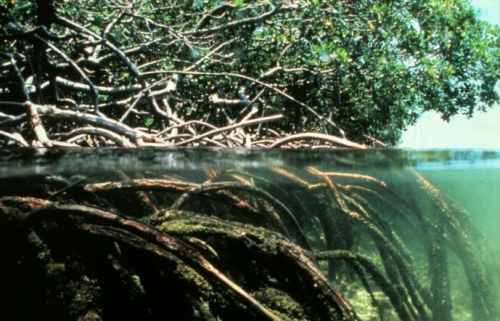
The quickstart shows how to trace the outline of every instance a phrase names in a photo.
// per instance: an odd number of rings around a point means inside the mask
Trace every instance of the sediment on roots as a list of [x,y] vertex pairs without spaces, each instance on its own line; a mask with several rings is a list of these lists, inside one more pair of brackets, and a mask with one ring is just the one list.
[[[359,305],[348,303],[364,290],[370,299],[363,305],[373,307],[381,320],[391,313],[393,319],[408,321],[453,321],[454,309],[451,289],[450,260],[455,257],[461,264],[471,292],[460,294],[469,298],[475,319],[495,320],[497,307],[481,261],[477,236],[465,213],[422,177],[408,170],[402,183],[397,175],[378,177],[362,172],[330,172],[312,167],[303,169],[271,167],[257,174],[238,170],[219,171],[207,170],[205,176],[195,180],[176,175],[161,175],[155,178],[116,171],[104,177],[84,177],[40,176],[13,184],[2,178],[0,204],[0,248],[4,256],[0,274],[8,293],[5,315],[31,319],[34,315],[55,320],[110,320],[134,317],[146,320],[158,320],[170,315],[180,315],[182,320],[247,320],[347,320],[363,320]],[[422,208],[421,199],[427,199],[427,204]]]

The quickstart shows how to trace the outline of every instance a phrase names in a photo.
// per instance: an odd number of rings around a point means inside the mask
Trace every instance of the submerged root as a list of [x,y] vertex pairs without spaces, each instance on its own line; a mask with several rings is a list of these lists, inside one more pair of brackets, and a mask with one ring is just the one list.
[[[396,191],[388,180],[362,173],[327,172],[311,166],[302,171],[272,167],[257,174],[234,170],[222,171],[206,170],[206,178],[196,182],[181,177],[135,178],[118,172],[102,180],[75,177],[65,178],[57,176],[38,177],[29,183],[20,183],[9,190],[1,183],[0,212],[0,247],[7,263],[0,265],[0,279],[11,294],[5,314],[8,318],[32,319],[34,315],[53,320],[107,320],[124,319],[159,320],[175,314],[179,320],[212,321],[238,320],[303,321],[359,321],[359,317],[337,287],[352,284],[367,291],[381,321],[388,312],[402,321],[453,321],[449,251],[453,251],[461,261],[470,285],[473,315],[476,320],[495,320],[496,305],[477,254],[471,225],[466,216],[420,175],[415,176],[405,191]],[[429,199],[429,206],[421,209],[410,196]],[[425,255],[416,252],[412,237],[418,239]],[[415,270],[417,265],[427,267],[427,273]],[[16,243],[16,252],[8,246]]]
[[[0,217],[10,223],[18,226],[22,234],[36,233],[47,245],[47,251],[58,257],[63,267],[78,262],[80,273],[92,275],[98,287],[90,300],[104,315],[110,316],[112,306],[101,304],[107,291],[116,291],[106,278],[106,271],[115,270],[122,290],[130,292],[129,306],[124,310],[142,311],[154,318],[176,312],[160,310],[150,295],[159,291],[158,285],[164,284],[165,297],[172,297],[171,291],[180,291],[175,301],[185,320],[208,320],[216,318],[226,320],[228,316],[245,314],[240,320],[356,320],[355,315],[340,294],[333,290],[302,249],[282,237],[267,230],[205,217],[192,217],[167,221],[156,229],[138,221],[95,208],[79,205],[63,205],[40,199],[20,197],[5,197],[0,200]],[[219,256],[213,264],[198,250],[199,244],[195,239],[207,244]],[[248,266],[259,263],[256,270],[249,269],[243,270],[233,269],[237,261]],[[281,294],[261,302],[255,298],[274,291]],[[240,250],[241,258],[232,257],[228,247]],[[187,307],[192,300],[199,302],[196,309]],[[96,244],[90,248],[83,249],[84,244]],[[75,291],[80,295],[80,280]],[[307,293],[302,292],[305,285],[309,287]],[[45,253],[33,253],[37,257]],[[81,311],[86,315],[90,311]],[[51,293],[43,293],[49,297]],[[296,307],[289,311],[290,306]]]

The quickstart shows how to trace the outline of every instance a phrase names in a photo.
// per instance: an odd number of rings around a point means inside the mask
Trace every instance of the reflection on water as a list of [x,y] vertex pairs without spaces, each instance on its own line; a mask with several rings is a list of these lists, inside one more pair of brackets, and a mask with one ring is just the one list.
[[[200,251],[201,255],[225,273],[265,307],[261,311],[293,320],[327,320],[329,316],[317,314],[311,299],[304,299],[291,288],[287,270],[267,265],[269,260],[259,256],[240,266],[248,256],[238,259],[237,247],[221,246],[219,242],[232,229],[246,231],[241,234],[272,233],[263,238],[274,244],[274,235],[280,235],[300,246],[330,284],[339,290],[354,309],[354,315],[335,298],[329,304],[338,306],[334,310],[347,320],[383,320],[484,321],[497,319],[500,259],[500,196],[500,151],[470,150],[399,151],[387,150],[355,151],[350,150],[320,151],[172,150],[104,150],[97,151],[76,151],[32,150],[0,152],[0,218],[28,209],[41,211],[45,208],[75,216],[75,205],[98,209],[136,220],[170,235],[178,237]],[[212,308],[226,305],[206,293],[201,296],[213,307],[208,309],[214,320],[224,320],[224,308]],[[314,298],[316,290],[318,301],[324,300],[329,290],[321,288],[321,277],[315,276],[309,296]],[[150,273],[130,263],[119,269],[124,275],[133,270],[134,278],[145,280]],[[94,270],[95,281],[101,288],[86,304],[96,304],[103,312],[101,275]],[[85,255],[77,254],[71,249],[60,264],[69,265],[64,260],[79,260],[86,266]],[[155,313],[147,300],[127,299],[131,310],[143,304]],[[56,284],[47,296],[69,295]],[[186,220],[196,220],[199,231],[182,227]],[[148,297],[148,283],[141,284],[142,290],[133,295]],[[297,258],[290,261],[290,271],[304,263]],[[243,248],[250,251],[268,251],[246,243]],[[64,225],[68,222],[55,219],[44,224]],[[115,244],[125,241],[114,230]],[[42,224],[38,236],[43,240],[46,227]],[[17,312],[14,294],[11,313]],[[77,233],[89,230],[78,224]],[[266,228],[259,233],[250,226]],[[279,307],[284,301],[288,302],[288,309]],[[237,224],[226,230],[223,224]],[[307,275],[316,275],[312,266]],[[40,313],[51,313],[38,306]],[[101,226],[94,234],[104,233]],[[50,253],[64,251],[56,247]],[[218,225],[218,232],[208,232]],[[191,300],[194,294],[190,292],[186,300]],[[300,282],[308,283],[305,276]]]

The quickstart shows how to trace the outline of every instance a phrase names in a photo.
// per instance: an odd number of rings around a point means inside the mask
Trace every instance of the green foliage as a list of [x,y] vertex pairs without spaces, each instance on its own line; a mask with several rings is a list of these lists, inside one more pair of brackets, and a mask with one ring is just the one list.
[[154,122],[154,118],[152,117],[148,117],[144,119],[144,124],[146,127],[150,127],[152,126]]
[[[390,142],[395,142],[403,128],[413,123],[422,111],[437,110],[446,119],[458,113],[471,116],[476,109],[483,109],[498,101],[498,94],[495,90],[499,68],[499,29],[477,20],[472,9],[467,1],[359,1],[352,3],[345,2],[319,1],[313,6],[304,7],[302,20],[309,22],[301,27],[301,38],[309,42],[316,59],[303,61],[309,70],[320,66],[324,69],[332,69],[333,73],[321,76],[317,94],[307,102],[325,113],[332,112],[336,120],[354,136],[369,134]],[[290,55],[290,63],[296,62],[303,49],[299,47],[294,55]],[[297,27],[296,22],[282,25],[285,30]]]
[[[70,19],[99,35],[124,11],[124,15],[107,31],[106,38],[125,51],[141,73],[159,71],[168,72],[188,70],[197,74],[181,74],[172,108],[183,119],[200,119],[219,125],[240,116],[241,109],[217,107],[209,98],[215,94],[224,99],[236,99],[240,88],[247,88],[246,94],[253,99],[263,88],[261,84],[233,75],[238,74],[261,80],[300,101],[302,105],[268,88],[262,94],[256,104],[262,114],[283,113],[287,118],[273,129],[291,132],[320,130],[338,134],[337,130],[303,108],[306,104],[323,117],[333,120],[352,140],[365,141],[368,135],[389,143],[396,143],[404,129],[415,122],[422,112],[432,110],[439,112],[445,120],[456,114],[472,115],[477,110],[484,110],[500,100],[495,87],[499,79],[500,61],[500,28],[478,20],[469,2],[465,0],[334,1],[330,0],[300,0],[286,4],[281,1],[172,1],[167,5],[160,1],[125,1],[128,7],[117,7],[116,1],[56,1],[57,15]],[[84,65],[92,81],[101,86],[127,86],[138,82],[127,65],[108,49],[104,48],[98,57],[110,55],[115,57],[101,60],[96,67],[87,58],[89,52],[100,48],[94,38],[79,35],[56,22],[51,31],[67,40],[54,43],[64,52]],[[32,2],[19,0],[10,6],[8,18],[29,31],[35,22]],[[10,41],[1,40],[2,52],[21,50]],[[161,79],[166,74],[151,74],[146,77],[149,84]],[[108,95],[100,98],[109,102],[123,97]],[[146,124],[146,118],[138,115],[137,124]],[[144,110],[152,110],[141,102],[138,106]],[[63,77],[80,81],[74,74]],[[76,103],[90,103],[88,97]],[[163,122],[157,121],[150,126],[159,126]],[[16,98],[2,96],[3,101]],[[114,116],[114,111],[108,111],[108,116]],[[50,57],[55,62],[57,54]]]

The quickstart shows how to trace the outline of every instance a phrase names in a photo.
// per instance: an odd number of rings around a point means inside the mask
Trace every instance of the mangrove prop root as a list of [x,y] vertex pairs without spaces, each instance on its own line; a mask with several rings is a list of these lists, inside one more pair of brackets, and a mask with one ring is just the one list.
[[[62,216],[66,219],[78,221],[83,217],[97,221],[105,225],[109,225],[113,227],[119,227],[125,230],[143,237],[150,242],[156,243],[159,247],[180,257],[187,260],[205,273],[216,279],[236,293],[242,299],[259,311],[267,320],[280,321],[281,319],[267,309],[238,285],[233,282],[226,276],[218,270],[200,254],[193,248],[183,242],[164,233],[160,233],[154,229],[138,221],[127,219],[106,211],[79,205],[60,205],[48,203],[46,206],[35,208],[37,210],[31,212],[24,218],[29,226],[48,220],[52,222],[57,222],[58,216]],[[162,251],[156,250],[156,254],[164,256],[169,256]],[[31,206],[34,200],[29,200]],[[127,240],[121,238],[122,243]],[[22,202],[24,200],[20,199],[18,201]]]
[[264,200],[267,201],[278,210],[281,215],[279,219],[280,221],[284,221],[298,241],[301,245],[310,250],[310,248],[302,230],[301,226],[294,214],[285,204],[266,191],[256,187],[245,185],[235,182],[219,182],[201,186],[196,188],[195,188],[184,194],[173,204],[172,208],[176,209],[182,206],[182,204],[186,202],[190,195],[215,191],[226,190],[241,190],[257,195]]
[[[452,303],[449,250],[453,251],[461,262],[470,287],[471,311],[475,320],[496,320],[497,307],[476,247],[480,241],[465,213],[447,199],[423,177],[409,170],[398,190],[391,183],[394,176],[379,178],[369,174],[324,171],[314,167],[294,168],[271,167],[256,174],[237,170],[219,171],[206,169],[206,178],[196,182],[174,174],[160,178],[135,178],[123,173],[102,179],[58,176],[38,176],[28,183],[13,184],[7,179],[0,182],[0,248],[8,261],[0,269],[6,288],[20,299],[22,291],[14,285],[23,277],[17,272],[32,275],[20,284],[33,290],[26,302],[36,314],[55,320],[108,320],[133,318],[148,320],[162,319],[174,310],[184,316],[180,320],[211,321],[241,320],[304,321],[355,321],[360,319],[332,282],[338,282],[342,286],[358,277],[361,282],[352,285],[366,290],[383,321],[386,309],[383,302],[389,300],[400,321],[453,321],[455,307]],[[22,310],[13,298],[6,315]],[[416,265],[428,266],[427,273],[416,273]],[[418,255],[412,238],[419,240],[418,249],[428,255]],[[8,247],[12,239],[19,249],[19,254]],[[428,199],[430,206],[421,205],[421,199]],[[25,319],[32,318],[26,312],[19,314]],[[163,308],[166,303],[171,304],[170,310]]]
[[[27,229],[35,229],[46,233],[48,229],[52,235],[59,232],[74,230],[102,237],[112,243],[124,244],[153,256],[184,265],[194,270],[209,282],[215,282],[214,286],[224,288],[224,293],[230,292],[235,301],[247,307],[258,320],[289,320],[282,317],[254,298],[248,291],[244,289],[211,263],[194,247],[169,233],[159,231],[138,221],[95,208],[79,205],[64,205],[34,198],[18,197],[5,197],[0,200],[0,214],[19,222]],[[356,320],[349,306],[338,293],[333,290],[299,247],[288,242],[286,247],[284,238],[276,247],[281,246],[284,250],[277,254],[277,250],[272,251],[279,262],[280,256],[289,258],[287,263],[293,266],[294,259],[300,270],[305,270],[304,275],[309,277],[308,281],[313,288],[318,287],[321,294],[320,299],[323,295],[331,308],[337,307],[335,311],[328,310],[319,318],[310,318],[310,320]],[[221,237],[235,231],[233,226],[220,224],[224,228],[220,229]],[[237,235],[251,234],[252,228],[239,226]],[[208,227],[198,217],[195,225],[205,231]],[[263,239],[272,239],[277,237],[270,236],[268,230],[262,230]],[[178,226],[178,220],[166,222]],[[193,228],[188,228],[184,235],[189,235]],[[279,279],[277,275],[269,275],[271,279]],[[286,316],[286,308],[279,312]],[[273,243],[268,241],[268,246]]]
[[[230,270],[231,275],[237,275],[241,270],[250,273],[255,273],[256,278],[260,276],[259,285],[254,284],[249,287],[263,286],[268,282],[270,286],[280,288],[300,302],[307,301],[311,305],[304,308],[312,314],[311,319],[318,320],[328,319],[331,314],[335,315],[339,318],[346,317],[350,320],[356,319],[355,315],[350,306],[339,292],[330,286],[324,275],[320,272],[306,252],[300,247],[278,234],[268,232],[264,229],[237,223],[230,223],[211,218],[200,216],[190,217],[173,221],[168,221],[162,224],[161,230],[180,237],[194,236],[208,241],[221,256],[221,260],[227,260],[231,262],[227,265]],[[250,266],[256,270],[248,270]],[[266,279],[266,276],[275,276]],[[317,308],[311,310],[311,306]]]
[[359,254],[354,254],[348,251],[337,250],[335,251],[324,251],[315,253],[315,258],[322,260],[326,259],[341,260],[353,265],[358,266],[361,273],[368,275],[387,296],[401,319],[402,320],[414,320],[416,319],[412,316],[406,303],[405,298],[400,295],[393,285],[380,269],[369,258]]
[[[183,194],[168,208],[173,209],[179,209],[191,196],[200,194],[213,193],[228,197],[226,192],[237,190],[253,194],[262,199],[270,203],[281,216],[275,219],[273,213],[267,213],[268,218],[275,223],[276,229],[287,235],[293,236],[304,248],[311,249],[300,225],[295,216],[286,205],[266,191],[259,188],[235,182],[222,182],[203,184],[198,184],[177,180],[149,179],[133,179],[126,182],[117,181],[88,184],[84,186],[85,191],[96,193],[117,190],[158,190],[180,192]],[[238,199],[229,195],[229,200],[236,201],[235,207],[249,207],[247,203],[243,203]]]

